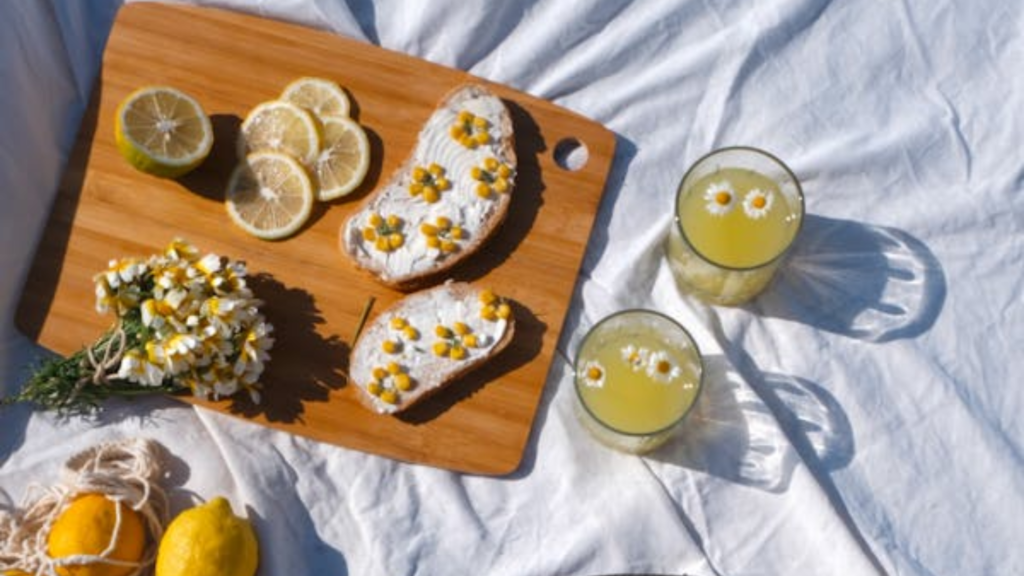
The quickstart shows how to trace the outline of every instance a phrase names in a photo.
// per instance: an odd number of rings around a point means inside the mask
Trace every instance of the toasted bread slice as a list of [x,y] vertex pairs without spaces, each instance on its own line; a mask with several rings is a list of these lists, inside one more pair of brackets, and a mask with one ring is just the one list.
[[461,376],[488,362],[511,342],[515,331],[515,324],[508,302],[488,290],[481,290],[468,283],[450,282],[409,295],[378,315],[365,328],[352,348],[350,360],[350,378],[358,400],[369,409],[384,414],[398,413],[441,390]]
[[420,131],[414,150],[388,181],[371,194],[362,205],[341,227],[340,248],[357,265],[390,287],[406,291],[421,287],[440,278],[453,267],[475,253],[500,226],[509,210],[517,164],[511,115],[502,100],[482,85],[470,84],[456,88],[445,97]]

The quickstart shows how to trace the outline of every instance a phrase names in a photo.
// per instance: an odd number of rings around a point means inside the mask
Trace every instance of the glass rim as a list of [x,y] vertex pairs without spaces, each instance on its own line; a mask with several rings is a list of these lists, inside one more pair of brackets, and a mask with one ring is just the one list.
[[[573,380],[574,390],[578,403],[595,422],[604,428],[618,435],[640,438],[659,435],[670,430],[680,424],[693,409],[700,398],[704,387],[704,377],[705,369],[703,356],[697,343],[690,332],[679,322],[666,314],[654,310],[639,308],[630,308],[610,313],[588,329],[576,351],[573,364]],[[603,325],[610,321],[619,317],[632,314],[655,316],[668,322],[681,330],[695,350],[700,371],[697,384],[697,390],[691,403],[679,416],[666,426],[648,432],[632,432],[621,430],[607,423],[593,412],[584,400],[580,392],[580,382],[578,368],[581,353],[590,337]]]
[[[743,145],[737,145],[717,148],[704,154],[691,164],[679,182],[675,196],[674,213],[673,219],[675,227],[682,239],[692,252],[705,262],[719,268],[740,272],[757,270],[773,264],[781,259],[788,253],[804,225],[805,215],[805,199],[801,183],[792,170],[778,157],[762,149],[756,147]],[[796,189],[799,202],[800,216],[796,231],[777,255],[770,259],[756,265],[741,267],[727,265],[719,263],[702,253],[688,238],[679,217],[679,207],[680,197],[683,192],[683,184],[697,166],[713,156],[730,151],[743,151],[761,155],[778,165],[791,179]]]

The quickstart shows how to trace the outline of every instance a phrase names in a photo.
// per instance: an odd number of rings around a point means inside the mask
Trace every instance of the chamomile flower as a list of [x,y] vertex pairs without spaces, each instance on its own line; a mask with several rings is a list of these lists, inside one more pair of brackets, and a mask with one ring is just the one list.
[[633,371],[638,371],[643,370],[648,361],[650,354],[650,350],[643,348],[638,348],[630,344],[624,347],[621,351],[621,357],[630,366]]
[[107,283],[110,287],[115,289],[119,287],[123,284],[129,284],[142,275],[146,270],[145,265],[133,258],[124,258],[117,260],[111,260],[107,270],[104,274]]
[[126,380],[147,386],[156,387],[162,385],[165,375],[164,370],[156,363],[152,362],[149,354],[145,354],[137,349],[133,349],[128,351],[123,355],[116,375],[118,379]]
[[604,368],[600,363],[595,360],[590,360],[583,365],[580,375],[583,377],[584,383],[587,387],[600,388],[604,386],[606,375]]
[[731,183],[725,180],[711,183],[705,191],[704,196],[707,211],[714,216],[723,216],[729,213],[734,207],[736,203],[736,193]]
[[760,219],[765,217],[770,211],[774,202],[774,194],[770,191],[764,191],[760,189],[753,189],[745,195],[743,202],[743,208],[746,215],[753,219]]
[[162,354],[167,371],[172,375],[186,371],[196,360],[195,351],[200,348],[200,342],[198,338],[188,334],[176,333],[162,343]]
[[650,354],[646,367],[646,372],[649,377],[659,382],[668,383],[681,376],[682,372],[679,366],[675,365],[669,358],[668,354],[663,351],[658,351]]

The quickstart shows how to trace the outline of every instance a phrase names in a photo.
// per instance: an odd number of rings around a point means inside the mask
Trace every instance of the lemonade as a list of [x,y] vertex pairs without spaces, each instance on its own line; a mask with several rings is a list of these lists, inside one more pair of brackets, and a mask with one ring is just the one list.
[[605,319],[592,329],[581,346],[576,360],[576,384],[582,421],[598,439],[614,447],[631,452],[645,452],[661,444],[692,406],[700,389],[702,366],[697,347],[685,330],[672,320],[658,313],[635,310],[620,313]]
[[798,182],[787,168],[768,154],[749,148],[726,148],[711,154],[697,162],[682,181],[676,203],[676,225],[670,234],[667,249],[670,265],[679,284],[689,291],[713,303],[730,305],[742,303],[760,292],[771,279],[784,254],[794,239],[801,225],[803,213],[803,195]]

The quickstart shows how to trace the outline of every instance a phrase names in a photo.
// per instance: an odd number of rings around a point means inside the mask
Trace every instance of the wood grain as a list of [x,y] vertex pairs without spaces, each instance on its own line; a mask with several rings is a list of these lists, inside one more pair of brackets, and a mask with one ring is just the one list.
[[[361,198],[386,179],[410,151],[418,131],[442,96],[458,84],[475,79],[467,74],[331,34],[258,17],[206,8],[143,3],[127,5],[120,10],[107,45],[100,76],[19,305],[16,323],[21,331],[58,353],[69,354],[98,337],[112,321],[93,312],[93,276],[113,257],[154,254],[176,236],[187,238],[199,248],[246,261],[278,337],[266,374],[264,400],[258,407],[243,400],[195,403],[263,425],[391,458],[479,474],[507,474],[519,467],[616,146],[613,134],[596,123],[540,99],[495,83],[484,82],[508,103],[513,114],[520,167],[509,219],[484,250],[453,272],[452,277],[491,287],[514,300],[519,327],[516,340],[498,359],[401,418],[374,415],[359,406],[344,379],[350,342],[365,304],[372,297],[379,312],[402,296],[355,269],[336,247],[339,227]],[[234,144],[241,119],[257,103],[275,98],[291,80],[304,75],[330,78],[346,88],[355,104],[353,114],[370,135],[373,158],[368,179],[352,198],[320,206],[301,233],[280,243],[257,240],[230,224],[223,206],[223,188],[235,160]],[[216,140],[211,157],[196,171],[176,181],[157,179],[134,171],[116,152],[112,131],[115,106],[135,88],[152,84],[170,84],[196,97],[212,117]],[[575,137],[589,149],[589,163],[575,172],[559,167],[551,154],[558,141]]]

